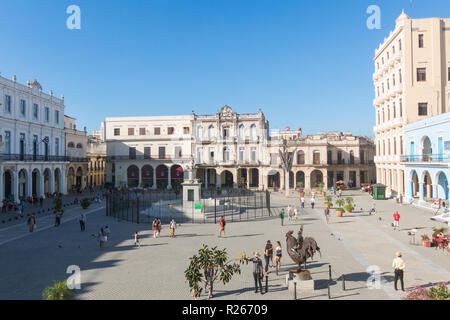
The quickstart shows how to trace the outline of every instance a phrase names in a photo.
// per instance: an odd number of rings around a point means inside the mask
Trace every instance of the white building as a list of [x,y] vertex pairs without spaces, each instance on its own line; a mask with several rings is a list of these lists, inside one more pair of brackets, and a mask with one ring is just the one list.
[[48,94],[44,93],[40,84],[35,80],[25,86],[16,82],[15,75],[11,81],[0,76],[0,168],[1,172],[0,179],[0,195],[4,198],[12,198],[16,199],[31,196],[39,196],[56,192],[66,193],[65,172],[66,164],[64,155],[65,151],[64,118],[64,98],[59,99],[53,96],[52,92]]
[[377,152],[375,159],[377,171],[377,181],[386,185],[393,194],[405,194],[405,167],[401,160],[402,156],[406,154],[405,131],[405,125],[423,119],[450,111],[450,19],[433,18],[421,19],[411,19],[404,12],[397,18],[395,28],[384,41],[375,51],[374,61],[375,71],[373,75],[375,97],[373,104],[376,110],[375,141]]

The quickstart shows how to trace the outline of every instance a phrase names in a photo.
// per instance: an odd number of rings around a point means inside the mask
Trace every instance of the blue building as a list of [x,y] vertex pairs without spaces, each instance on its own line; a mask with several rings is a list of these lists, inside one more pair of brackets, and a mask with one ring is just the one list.
[[406,155],[401,158],[405,166],[405,178],[406,200],[410,201],[413,197],[420,205],[438,199],[449,201],[450,157],[450,112],[442,114],[418,121],[405,125]]

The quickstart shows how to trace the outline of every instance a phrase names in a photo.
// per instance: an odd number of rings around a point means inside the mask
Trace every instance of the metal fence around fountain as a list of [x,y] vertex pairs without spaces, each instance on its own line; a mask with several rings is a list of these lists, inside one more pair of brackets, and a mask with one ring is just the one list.
[[270,208],[270,193],[266,191],[257,191],[245,189],[202,189],[201,200],[183,203],[182,194],[173,191],[159,190],[146,190],[132,191],[128,190],[116,191],[112,191],[107,194],[106,209],[106,215],[122,221],[151,224],[155,218],[159,218],[163,224],[167,224],[173,218],[179,223],[217,223],[223,215],[227,222],[235,222],[262,219],[273,217]]

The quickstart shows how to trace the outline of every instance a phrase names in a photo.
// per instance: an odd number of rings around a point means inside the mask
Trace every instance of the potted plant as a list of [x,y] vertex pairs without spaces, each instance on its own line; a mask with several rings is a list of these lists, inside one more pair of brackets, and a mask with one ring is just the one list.
[[42,293],[44,301],[45,300],[70,300],[74,299],[73,292],[73,290],[69,289],[67,285],[66,281],[54,281],[54,285],[48,287],[44,289]]
[[327,208],[331,208],[333,204],[332,201],[332,197],[328,195],[328,196],[325,197],[325,201],[324,203]]
[[343,207],[345,203],[344,199],[337,199],[336,202],[336,206],[337,204],[338,208],[336,208],[336,211],[337,217],[342,217],[344,212],[344,208]]
[[80,203],[82,207],[84,210],[88,209],[88,208],[90,205],[90,201],[86,198],[84,198]]
[[58,197],[54,201],[54,212],[55,214],[59,212],[61,216],[63,215],[64,211],[62,208],[63,207],[62,203],[62,199]]
[[354,201],[352,197],[347,197],[345,200],[346,206],[345,204],[345,209],[347,213],[351,213],[354,209],[353,202],[354,204]]
[[324,188],[325,184],[322,182],[318,183],[319,194],[320,192],[322,196],[325,196]]
[[422,236],[421,234],[422,241],[422,245],[425,247],[431,247],[431,243],[432,243],[429,237],[427,236],[429,235],[424,234]]
[[448,230],[449,229],[444,227],[440,228],[433,227],[432,229],[433,231],[433,237],[436,237],[440,232],[441,234],[441,232],[445,234]]

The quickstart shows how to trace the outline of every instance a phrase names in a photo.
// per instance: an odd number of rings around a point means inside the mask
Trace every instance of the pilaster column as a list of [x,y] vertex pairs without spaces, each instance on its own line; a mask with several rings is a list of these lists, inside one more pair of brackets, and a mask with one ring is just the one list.
[[305,184],[304,189],[307,190],[311,190],[310,176],[308,172],[308,174],[305,173]]
[[153,171],[153,182],[152,189],[155,190],[156,190],[157,187],[156,182],[156,166]]
[[216,173],[216,187],[219,188],[221,187],[221,175],[220,173]]
[[438,186],[437,184],[433,184],[432,186],[433,192],[432,194],[433,198],[439,198],[438,191]]
[[360,169],[357,169],[356,172],[356,188],[360,188],[361,187],[360,176]]
[[324,189],[324,191],[328,189],[328,173],[326,169],[325,172],[322,173],[323,177]]
[[49,193],[52,194],[54,193],[55,187],[54,174],[54,170],[52,170],[50,175],[49,176]]
[[206,168],[205,171],[205,188],[208,188],[209,182],[209,169]]
[[424,193],[424,184],[423,182],[419,182],[419,199],[422,201],[424,201],[425,196]]
[[251,169],[246,169],[247,179],[246,181],[247,189],[251,188],[250,187],[250,179]]
[[[138,178],[138,187],[142,187],[142,167],[139,167]],[[95,177],[94,178],[96,181]]]
[[18,168],[16,167],[13,173],[13,188],[12,192],[14,197],[14,201],[17,202],[19,198],[19,189],[18,172]]
[[33,178],[32,168],[30,167],[27,173],[27,177],[26,188],[27,189],[26,193],[26,197],[31,197],[32,195],[32,182]]
[[44,180],[45,178],[44,173],[45,172],[41,171],[39,179],[39,184],[38,197],[44,196]]
[[171,180],[171,167],[168,167],[168,182],[167,189],[170,190],[172,189]]
[[64,173],[65,172],[65,168],[63,167],[60,172],[60,192],[64,195],[68,194],[67,193],[67,189],[66,176]]

